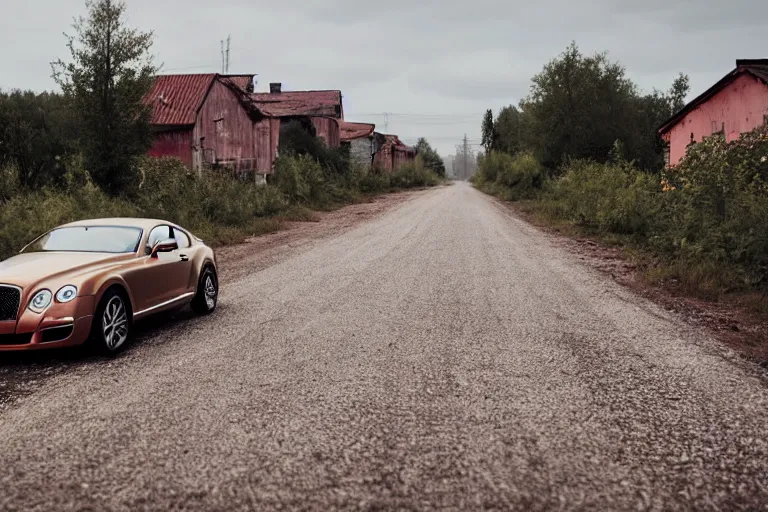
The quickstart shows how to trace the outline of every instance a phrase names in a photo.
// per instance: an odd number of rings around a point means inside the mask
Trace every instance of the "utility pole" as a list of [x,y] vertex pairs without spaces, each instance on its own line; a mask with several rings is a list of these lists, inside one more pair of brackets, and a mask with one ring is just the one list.
[[230,43],[231,37],[229,34],[227,38],[226,51],[226,70],[225,68],[226,73],[229,73],[230,55]]
[[226,74],[229,70],[230,52],[230,44],[231,36],[228,35],[226,42],[226,49],[225,46],[225,41],[221,40],[221,48],[222,70],[222,74]]
[[464,180],[468,179],[468,141],[466,133],[465,133],[463,141],[463,145],[464,167]]

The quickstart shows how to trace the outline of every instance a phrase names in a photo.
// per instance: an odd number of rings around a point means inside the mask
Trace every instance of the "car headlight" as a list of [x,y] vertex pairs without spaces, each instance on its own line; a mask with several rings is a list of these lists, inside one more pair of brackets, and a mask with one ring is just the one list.
[[32,298],[28,306],[30,310],[36,313],[41,313],[51,304],[52,298],[52,294],[49,290],[45,289],[36,293]]
[[55,297],[57,302],[61,303],[65,303],[69,302],[73,300],[77,297],[77,288],[73,285],[66,285],[57,292]]

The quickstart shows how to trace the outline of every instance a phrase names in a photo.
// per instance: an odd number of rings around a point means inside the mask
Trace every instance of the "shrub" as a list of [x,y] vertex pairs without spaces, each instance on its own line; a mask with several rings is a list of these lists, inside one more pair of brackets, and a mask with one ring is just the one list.
[[407,188],[431,186],[435,186],[440,182],[440,178],[432,171],[426,168],[421,157],[417,156],[415,160],[402,165],[390,176],[390,186],[398,188]]
[[659,215],[661,207],[661,186],[657,178],[639,170],[627,163],[607,164],[579,160],[570,162],[564,167],[562,176],[551,183],[548,189],[548,196],[560,205],[559,214],[578,224],[596,229],[601,232],[644,237],[650,236],[656,227],[654,221]]

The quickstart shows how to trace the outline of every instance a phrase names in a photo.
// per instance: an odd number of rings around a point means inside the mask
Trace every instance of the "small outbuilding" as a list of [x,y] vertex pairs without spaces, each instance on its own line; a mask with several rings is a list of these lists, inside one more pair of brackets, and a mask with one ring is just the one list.
[[730,141],[737,139],[741,133],[748,132],[768,122],[768,59],[736,60],[736,68],[674,115],[659,128],[659,134],[667,144],[666,161],[667,165],[676,165],[685,155],[688,145],[694,142],[700,142],[704,137],[720,134]]
[[192,169],[199,170],[206,166],[228,168],[239,173],[254,173],[264,175],[270,173],[277,147],[277,136],[271,122],[250,100],[248,90],[253,91],[253,75],[190,74],[180,75],[161,75],[157,77],[145,101],[152,109],[150,121],[154,140],[148,155],[157,157],[175,156]]

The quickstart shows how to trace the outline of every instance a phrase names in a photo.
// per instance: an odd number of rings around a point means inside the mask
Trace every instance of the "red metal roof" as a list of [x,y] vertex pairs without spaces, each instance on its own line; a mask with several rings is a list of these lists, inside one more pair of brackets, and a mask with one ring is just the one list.
[[386,140],[385,145],[390,147],[394,150],[407,152],[410,153],[415,153],[415,148],[408,146],[401,141],[397,135],[387,134],[383,134]]
[[322,116],[343,119],[342,97],[340,91],[287,91],[279,93],[251,93],[251,98],[258,108],[268,116],[279,117],[302,116]]
[[676,113],[661,126],[658,130],[659,134],[662,135],[669,131],[684,118],[687,114],[719,92],[734,80],[743,74],[748,74],[759,80],[768,86],[768,59],[744,59],[736,61],[737,67],[727,75],[699,96],[686,105],[683,109]]
[[157,125],[189,125],[195,123],[197,112],[202,104],[212,83],[217,74],[189,74],[187,75],[163,75],[157,76],[150,92],[145,98],[145,102],[152,105],[151,123]]
[[341,134],[341,140],[346,141],[369,136],[374,132],[375,124],[345,122],[341,120],[340,124]]
[[253,75],[220,75],[213,73],[207,74],[163,75],[157,76],[151,90],[144,101],[152,106],[151,124],[158,125],[193,125],[196,121],[197,113],[202,105],[214,80],[219,78],[245,90]]

